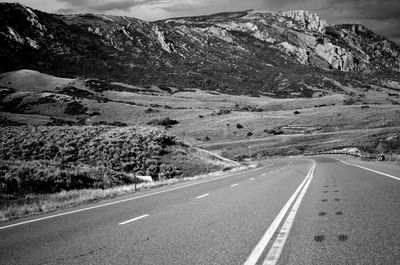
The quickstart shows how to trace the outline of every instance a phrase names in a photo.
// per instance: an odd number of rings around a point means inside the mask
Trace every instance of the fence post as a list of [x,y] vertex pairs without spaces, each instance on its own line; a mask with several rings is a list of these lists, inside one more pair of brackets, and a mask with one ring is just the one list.
[[136,181],[137,183],[136,178],[136,173],[134,170],[134,189],[136,193],[136,187],[137,189],[136,184],[137,186]]

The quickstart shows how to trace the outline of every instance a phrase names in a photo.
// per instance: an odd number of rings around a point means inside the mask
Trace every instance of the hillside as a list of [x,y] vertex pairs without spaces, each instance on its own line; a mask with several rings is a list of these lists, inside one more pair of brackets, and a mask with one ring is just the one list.
[[316,15],[306,11],[273,12],[255,11],[216,14],[208,16],[178,18],[148,23],[134,18],[88,14],[58,15],[45,13],[17,4],[1,3],[0,14],[0,72],[28,69],[36,70],[53,75],[74,78],[78,76],[101,79],[107,82],[123,82],[131,85],[168,87],[181,89],[191,87],[216,91],[228,94],[267,95],[280,98],[310,97],[321,90],[336,92],[336,87],[331,80],[354,87],[372,88],[379,85],[398,91],[400,64],[400,50],[398,45],[374,33],[361,25],[330,25]]
[[[2,126],[25,124],[51,126],[69,125],[154,126],[164,128],[193,144],[207,146],[233,158],[243,155],[249,142],[258,139],[281,143],[272,148],[279,148],[286,140],[278,141],[279,136],[287,139],[296,135],[348,132],[349,136],[362,128],[367,135],[382,127],[382,138],[400,126],[399,111],[400,97],[399,46],[360,25],[330,25],[315,14],[305,11],[272,12],[250,11],[214,14],[207,16],[177,18],[153,22],[146,22],[133,18],[90,14],[58,15],[41,12],[22,5],[1,3],[0,16],[0,60],[0,114]],[[350,145],[358,139],[344,137],[333,138],[327,137],[327,148],[332,142],[338,145]],[[215,148],[219,142],[244,141],[238,149],[229,153],[231,147]],[[270,145],[262,144],[257,150],[268,155],[263,148]],[[305,138],[299,137],[291,143],[303,142]],[[302,147],[296,153],[308,151]]]
[[122,128],[106,126],[52,127],[29,127],[25,126],[11,127],[1,127],[0,159],[2,164],[1,184],[1,194],[15,194],[57,192],[63,190],[90,188],[107,188],[134,182],[133,173],[142,176],[151,176],[153,180],[187,177],[235,165],[234,163],[214,157],[188,145],[174,136],[156,128],[146,127],[128,127]]
[[[252,153],[265,156],[276,155],[302,154],[307,152],[355,145],[372,153],[376,152],[380,141],[392,137],[397,137],[400,126],[400,92],[377,86],[373,89],[355,88],[334,81],[338,91],[343,90],[345,94],[328,92],[315,94],[312,98],[282,99],[265,96],[254,97],[229,95],[212,91],[193,89],[169,90],[153,86],[148,88],[120,83],[111,85],[114,90],[97,89],[103,83],[98,80],[78,78],[74,79],[66,79],[28,70],[0,74],[0,84],[6,84],[10,87],[3,90],[4,95],[1,102],[0,121],[1,126],[25,124],[47,126],[61,125],[88,126],[108,125],[121,126],[154,126],[165,129],[192,144],[201,146],[219,153],[228,158],[240,159],[248,155],[248,146],[252,148]],[[42,90],[35,87],[35,80],[47,80]],[[61,85],[60,80],[66,81]],[[57,83],[56,87],[50,85]]]

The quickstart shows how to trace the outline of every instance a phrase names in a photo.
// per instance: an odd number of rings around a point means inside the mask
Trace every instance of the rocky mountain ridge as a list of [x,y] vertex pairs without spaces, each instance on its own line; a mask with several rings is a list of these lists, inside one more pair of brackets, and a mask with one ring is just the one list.
[[307,11],[268,12],[260,11],[248,11],[216,14],[207,16],[177,18],[153,22],[147,22],[133,18],[90,14],[60,15],[44,13],[19,4],[0,3],[0,73],[25,68],[68,77],[84,76],[139,85],[152,85],[174,87],[194,87],[234,94],[264,94],[281,97],[308,96],[317,89],[329,89],[330,85],[326,80],[331,79],[354,86],[377,85],[400,80],[400,47],[393,42],[375,34],[361,25],[339,25],[331,26],[317,15]]

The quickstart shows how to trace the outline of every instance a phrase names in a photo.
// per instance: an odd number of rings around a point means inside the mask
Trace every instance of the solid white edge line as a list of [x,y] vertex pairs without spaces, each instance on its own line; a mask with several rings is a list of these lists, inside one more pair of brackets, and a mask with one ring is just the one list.
[[122,225],[130,223],[138,220],[149,216],[148,214],[144,215],[128,220],[120,223],[117,225]]
[[288,237],[296,216],[298,210],[302,200],[313,178],[313,173],[315,168],[315,164],[313,164],[312,172],[300,194],[297,198],[285,221],[274,242],[272,246],[263,263],[263,265],[276,265],[282,252],[284,246]]
[[196,199],[200,199],[210,195],[209,193],[201,195],[197,197],[196,198]]
[[395,176],[390,175],[379,171],[375,170],[362,166],[346,162],[342,160],[335,158],[336,159],[345,164],[361,168],[365,170],[366,170],[379,174],[392,178],[398,180],[400,180],[400,178]]
[[310,177],[315,161],[313,161],[313,165],[310,169],[307,175],[287,202],[276,217],[263,236],[257,244],[243,265],[255,265],[274,234],[293,202],[297,196],[301,191],[307,181]]
[[131,198],[116,201],[88,207],[80,209],[70,211],[62,213],[38,218],[30,220],[12,224],[0,227],[0,230],[17,226],[35,222],[49,219],[66,215],[72,214],[89,210],[99,208],[116,204],[125,202],[142,198],[151,196],[168,192],[181,189],[188,187],[205,183],[214,181],[241,174],[245,174],[264,169],[271,166],[272,164],[265,167],[259,168],[244,172],[240,172],[225,176],[223,176],[207,180],[189,184],[166,190],[151,193]]
[[234,187],[240,185],[237,183],[233,184],[229,187]]

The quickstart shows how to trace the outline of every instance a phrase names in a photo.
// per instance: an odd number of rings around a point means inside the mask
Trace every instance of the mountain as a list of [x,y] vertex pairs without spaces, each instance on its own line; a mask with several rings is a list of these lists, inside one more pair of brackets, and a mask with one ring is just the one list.
[[311,97],[314,92],[323,89],[333,90],[338,88],[329,80],[334,80],[357,87],[380,85],[400,80],[400,49],[398,45],[360,25],[337,25],[331,26],[317,15],[307,11],[269,12],[261,11],[248,11],[216,14],[207,16],[178,18],[152,22],[146,22],[135,18],[92,14],[61,15],[45,13],[19,4],[0,3],[0,73],[22,69],[31,69],[59,76],[74,78],[78,76],[102,79],[110,82],[115,81],[138,85],[184,88],[191,87],[213,90],[229,94],[268,95],[274,97]]

